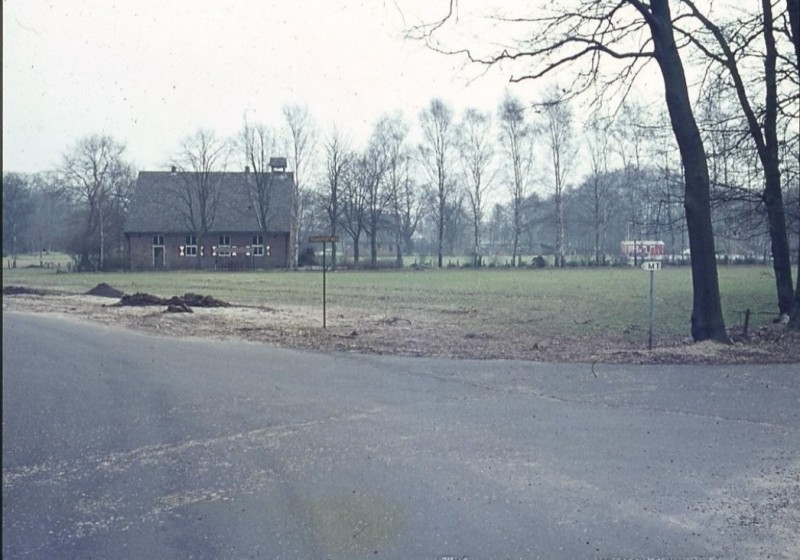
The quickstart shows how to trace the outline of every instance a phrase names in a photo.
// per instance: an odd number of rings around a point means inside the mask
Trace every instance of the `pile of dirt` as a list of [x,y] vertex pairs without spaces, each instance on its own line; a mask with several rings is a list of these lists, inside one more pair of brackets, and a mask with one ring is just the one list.
[[4,286],[3,289],[3,295],[37,295],[42,296],[51,294],[54,292],[38,289],[36,289],[19,286]]
[[96,286],[87,292],[86,291],[86,295],[90,295],[102,297],[113,298],[120,298],[124,296],[124,292],[120,291],[105,283],[101,283]]
[[[214,308],[221,307],[231,307],[229,303],[219,300],[207,295],[206,296],[190,293],[186,293],[182,298],[178,298],[186,305],[192,307]],[[177,299],[173,297],[171,301]]]
[[188,310],[192,307],[214,308],[215,307],[230,307],[229,303],[217,299],[208,295],[202,295],[187,293],[182,296],[175,296],[165,299],[150,294],[137,292],[131,295],[123,295],[118,303],[113,305],[118,306],[168,306],[170,311],[175,311],[179,308],[184,311]]
[[147,306],[162,306],[167,304],[167,300],[147,293],[136,292],[136,293],[129,295],[123,295],[120,300],[113,306],[130,306],[134,307]]

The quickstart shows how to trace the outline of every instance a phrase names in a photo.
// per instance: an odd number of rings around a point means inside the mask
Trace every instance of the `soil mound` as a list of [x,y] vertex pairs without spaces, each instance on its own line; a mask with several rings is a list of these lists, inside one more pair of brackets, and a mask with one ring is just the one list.
[[168,299],[161,298],[150,294],[137,292],[131,295],[123,295],[118,303],[114,305],[121,306],[171,306],[175,308],[181,308],[185,310],[190,307],[203,307],[207,308],[216,307],[230,307],[229,303],[216,299],[211,296],[194,294],[188,293],[183,296],[174,296]]
[[182,298],[178,298],[186,305],[192,307],[230,307],[229,303],[216,299],[208,295],[202,295],[187,293]]
[[52,293],[44,290],[29,288],[21,286],[5,286],[3,289],[3,295],[47,295]]
[[114,298],[120,298],[124,296],[124,292],[120,291],[105,283],[101,283],[96,286],[87,292],[86,291],[86,295],[90,295],[103,297]]
[[160,297],[145,293],[138,292],[131,295],[123,295],[118,303],[114,305],[121,306],[157,306],[166,305],[167,301]]

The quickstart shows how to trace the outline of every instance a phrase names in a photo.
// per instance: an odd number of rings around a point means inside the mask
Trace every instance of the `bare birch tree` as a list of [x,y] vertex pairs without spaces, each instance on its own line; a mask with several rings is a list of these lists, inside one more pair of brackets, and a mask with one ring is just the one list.
[[492,132],[492,120],[490,114],[481,112],[473,108],[469,108],[465,111],[460,123],[458,133],[458,146],[460,159],[466,185],[466,193],[472,220],[473,254],[473,266],[480,266],[481,260],[481,230],[484,219],[487,195],[492,186],[494,177],[491,170],[494,152],[491,136]]
[[595,116],[586,126],[586,132],[589,155],[590,175],[589,179],[592,185],[591,211],[594,242],[594,257],[596,265],[605,264],[606,258],[605,252],[602,248],[605,234],[608,226],[608,194],[610,186],[609,175],[609,123]]
[[301,191],[306,188],[305,182],[313,171],[313,160],[316,138],[315,126],[307,108],[294,105],[283,107],[283,113],[288,131],[288,138],[291,162],[294,173],[294,183],[291,195],[291,227],[289,244],[290,248],[290,263],[293,268],[297,267],[299,254],[302,201]]
[[564,217],[565,191],[567,184],[567,178],[576,154],[574,143],[572,110],[566,101],[558,96],[552,89],[539,105],[541,113],[544,119],[541,125],[544,140],[549,152],[552,175],[553,195],[555,210],[556,235],[554,248],[555,256],[555,267],[565,267],[565,222]]
[[420,146],[421,160],[431,180],[434,190],[434,208],[433,216],[437,229],[437,260],[439,269],[443,264],[443,244],[446,213],[447,206],[453,196],[455,185],[452,176],[452,161],[455,145],[454,128],[452,110],[440,99],[432,99],[428,106],[420,114],[420,122],[424,139]]
[[499,108],[500,143],[504,150],[509,161],[510,179],[508,186],[511,195],[512,227],[512,253],[511,266],[516,267],[519,263],[519,245],[523,227],[522,206],[528,195],[533,163],[533,143],[534,131],[525,114],[525,110],[519,99],[507,93]]

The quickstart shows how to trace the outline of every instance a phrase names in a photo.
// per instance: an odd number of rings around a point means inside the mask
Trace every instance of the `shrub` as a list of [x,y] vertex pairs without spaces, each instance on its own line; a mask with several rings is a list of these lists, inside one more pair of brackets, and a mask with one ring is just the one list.
[[531,267],[534,268],[545,268],[546,266],[546,261],[544,257],[540,255],[533,258],[531,263]]
[[302,267],[307,266],[313,266],[317,264],[316,255],[313,247],[307,247],[301,251],[298,257],[298,266]]

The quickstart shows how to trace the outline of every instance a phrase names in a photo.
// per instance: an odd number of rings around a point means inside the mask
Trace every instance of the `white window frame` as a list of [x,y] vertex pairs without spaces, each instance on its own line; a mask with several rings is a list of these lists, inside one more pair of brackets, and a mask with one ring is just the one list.
[[[251,252],[254,257],[262,257],[265,255],[265,251],[264,238],[262,234],[253,234],[252,239]],[[267,255],[268,253],[268,246],[267,248]]]
[[186,244],[184,250],[184,255],[187,257],[197,257],[198,253],[198,248],[196,235],[186,235]]
[[221,234],[218,237],[219,244],[217,248],[217,257],[231,257],[231,247],[230,236]]

